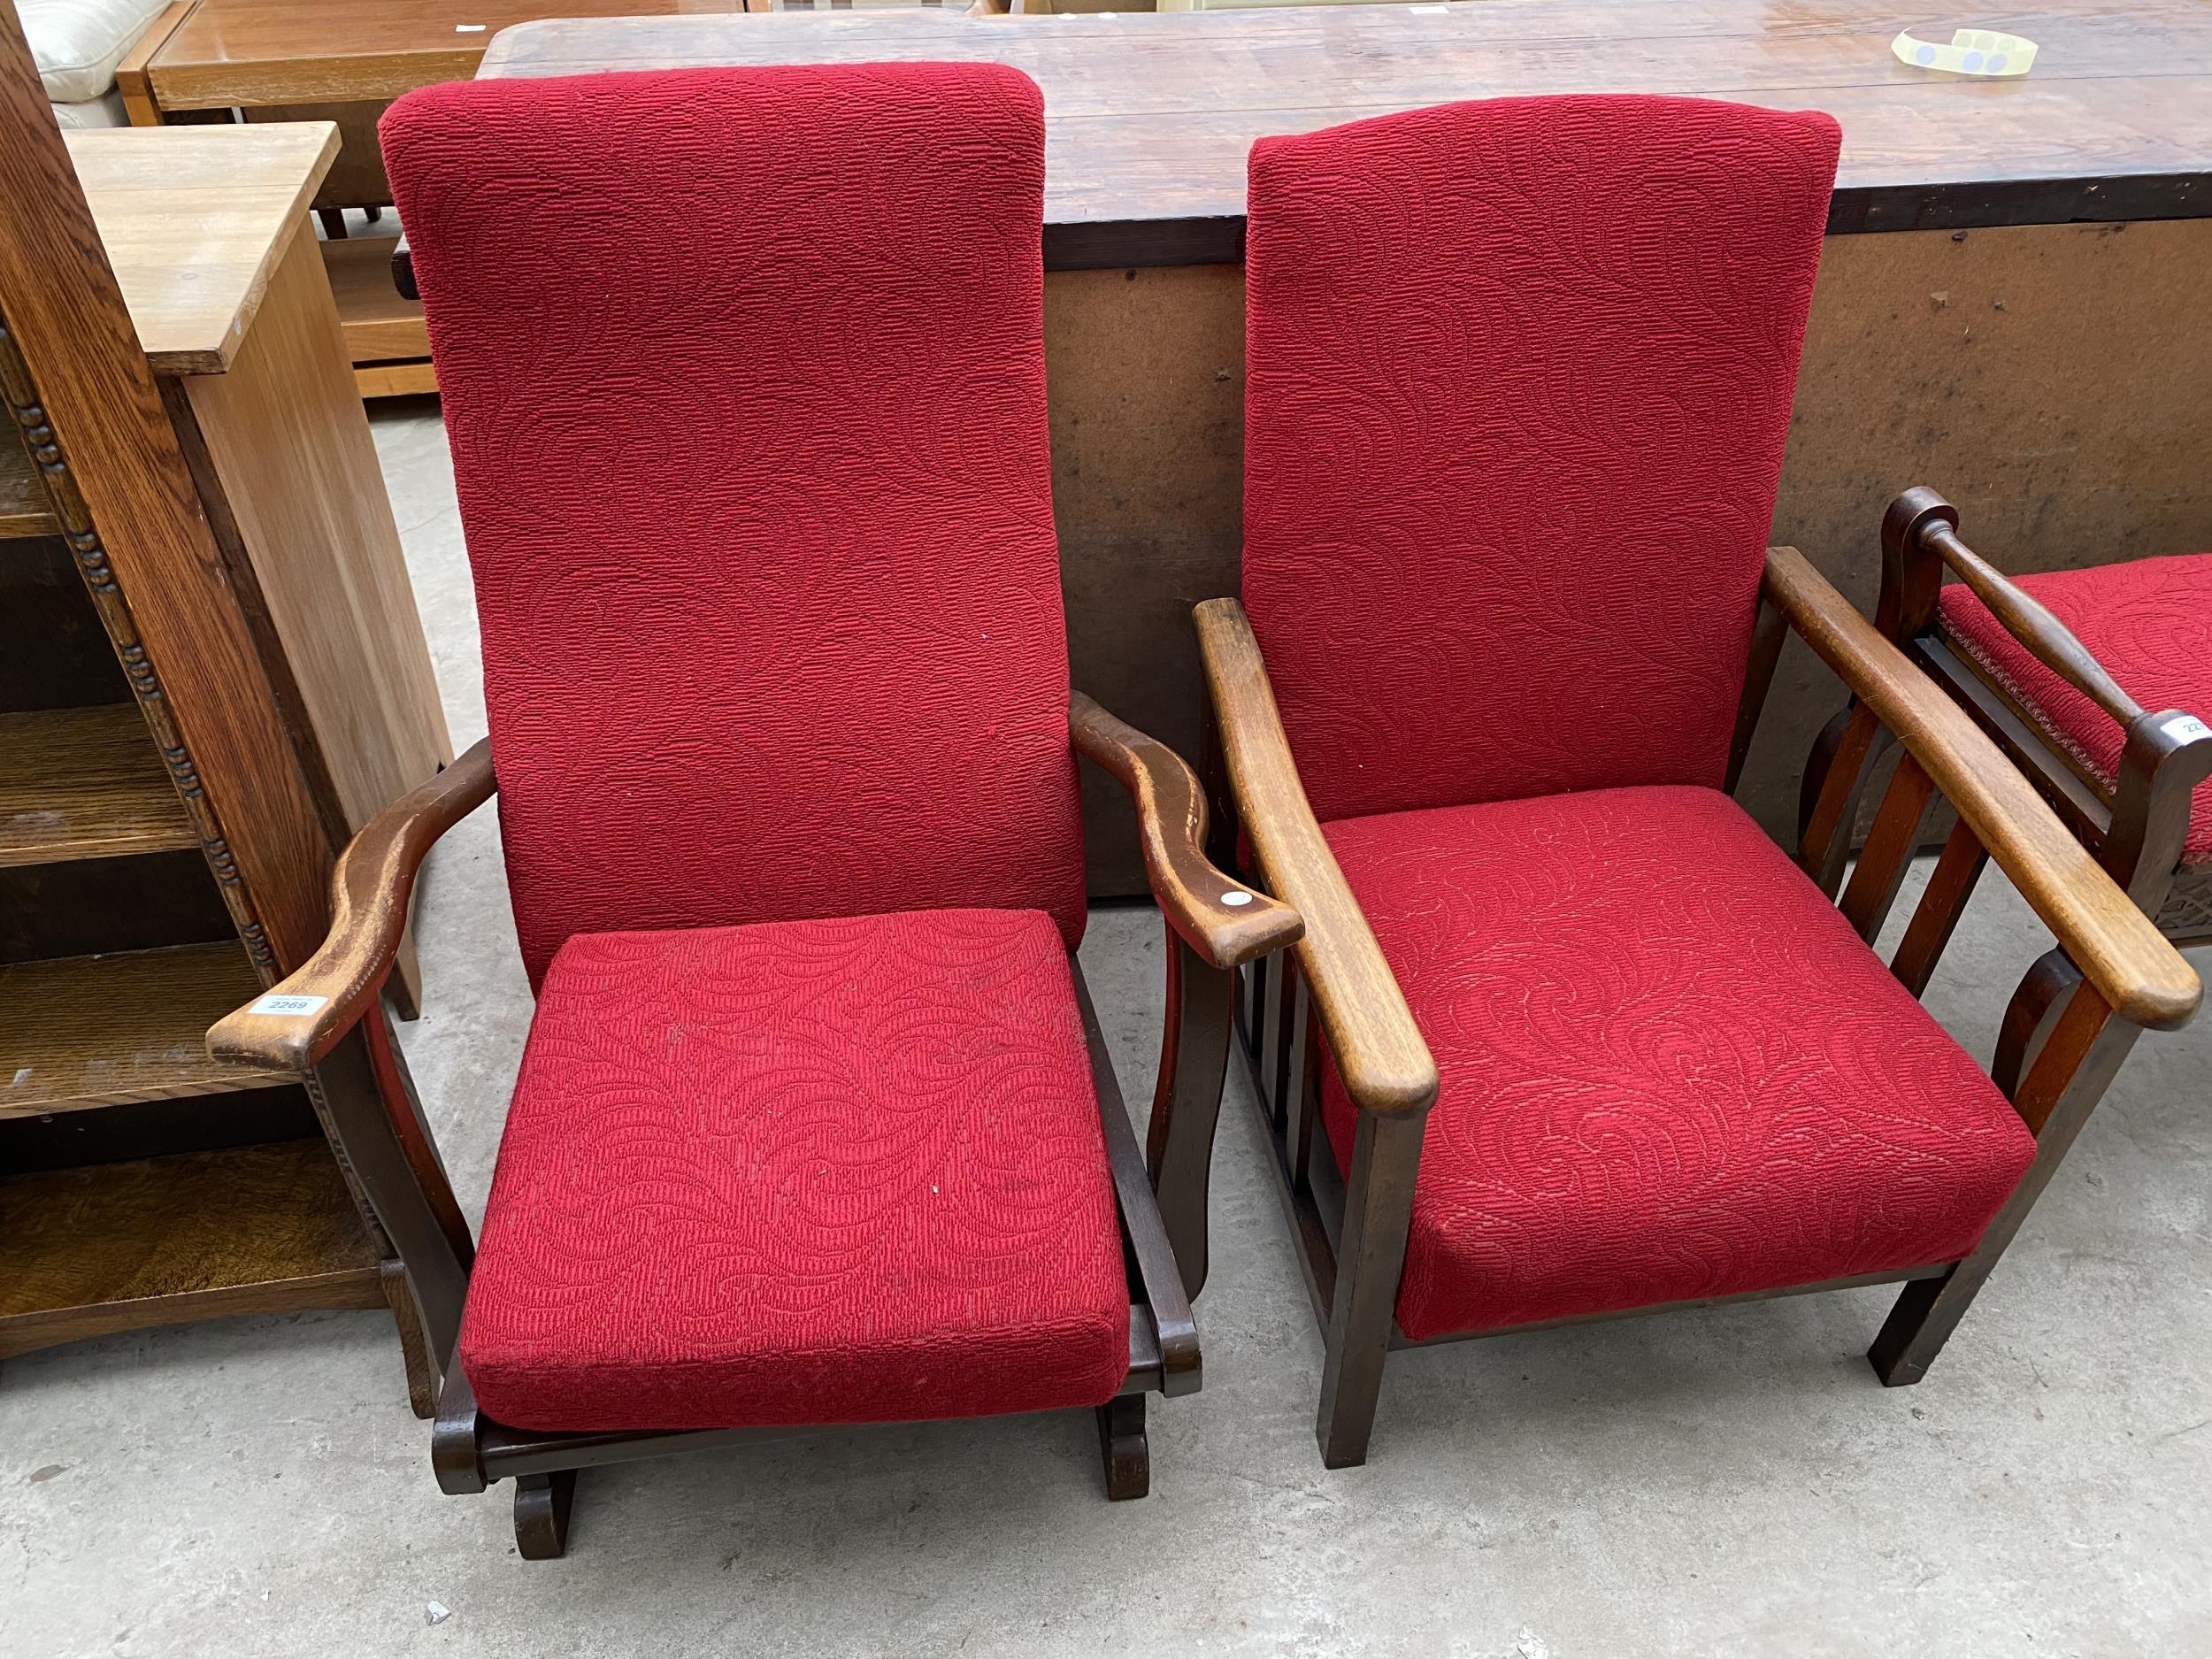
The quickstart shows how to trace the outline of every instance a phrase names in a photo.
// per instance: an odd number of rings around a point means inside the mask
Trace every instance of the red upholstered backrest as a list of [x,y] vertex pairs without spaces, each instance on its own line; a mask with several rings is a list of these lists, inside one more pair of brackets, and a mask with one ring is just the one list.
[[1830,117],[1645,96],[1505,99],[1436,108],[1256,143],[1250,157],[1248,258],[1248,367],[1243,591],[1310,800],[1323,819],[1601,787],[1723,781],[1839,138]]
[[533,983],[569,934],[959,906],[1047,910],[1072,948],[1083,926],[1082,856],[1047,440],[1041,325],[1042,99],[1027,78],[998,65],[910,65],[709,71],[447,84],[409,95],[384,118],[381,140],[427,313],[474,579],[511,899]]

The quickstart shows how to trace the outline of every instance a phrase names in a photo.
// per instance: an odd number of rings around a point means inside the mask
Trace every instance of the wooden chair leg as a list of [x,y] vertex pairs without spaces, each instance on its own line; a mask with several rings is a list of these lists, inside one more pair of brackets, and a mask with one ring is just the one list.
[[1901,1294],[1867,1356],[1886,1386],[1916,1384],[1925,1375],[2119,1069],[2140,1029],[2115,1017],[2092,987],[2083,984],[2067,997],[2013,1099],[2023,1118],[2038,1137],[2037,1158],[1969,1256],[1939,1279],[1912,1281]]
[[533,1560],[556,1559],[564,1555],[577,1471],[568,1470],[517,1478],[514,1505],[514,1527],[518,1552],[523,1558]]
[[1147,1496],[1149,1489],[1148,1443],[1145,1425],[1145,1397],[1141,1394],[1120,1395],[1094,1409],[1109,1501],[1132,1500]]
[[1211,967],[1171,928],[1167,930],[1168,964],[1167,1017],[1148,1137],[1148,1171],[1187,1297],[1194,1301],[1203,1288],[1208,1271],[1208,1212],[1210,1166],[1230,1050],[1235,986],[1233,972]]
[[1363,1110],[1359,1117],[1330,1318],[1317,1432],[1325,1468],[1356,1466],[1365,1462],[1394,1314],[1394,1307],[1404,1256],[1415,1176],[1425,1122],[1425,1114],[1387,1117]]
[[430,1362],[421,1315],[407,1283],[404,1268],[398,1261],[388,1261],[381,1265],[382,1287],[397,1325],[411,1408],[418,1418],[428,1419],[435,1414],[440,1379],[438,1371]]

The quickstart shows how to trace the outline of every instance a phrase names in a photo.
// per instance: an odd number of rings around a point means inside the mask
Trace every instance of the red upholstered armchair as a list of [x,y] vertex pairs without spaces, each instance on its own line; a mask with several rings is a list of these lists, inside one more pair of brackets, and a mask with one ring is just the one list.
[[[1958,536],[1959,512],[1934,491],[1919,487],[1900,495],[1885,515],[1878,628],[1959,703],[2032,780],[2073,833],[2167,937],[2184,946],[2212,944],[2212,554],[2161,557],[2007,580]],[[1815,868],[1832,892],[1839,883],[1863,793],[1888,746],[1887,733],[1854,701],[1823,730],[1806,771],[1800,823]],[[1997,1048],[1992,1074],[2008,1087],[2057,1023],[2082,976],[2063,949],[2051,951],[2031,969],[2012,1003]],[[1951,830],[1934,879],[1965,895],[1975,885],[1986,857],[1970,826]],[[1926,809],[1910,772],[1901,790],[1893,783],[1883,807],[1921,834]]]
[[[449,1492],[513,1478],[521,1553],[559,1555],[576,1470],[792,1425],[1094,1409],[1113,1498],[1148,1489],[1143,1395],[1195,1389],[1205,1164],[1227,1051],[1231,968],[1296,935],[1298,918],[1205,863],[1203,795],[1182,762],[1070,690],[1048,468],[1041,319],[1042,103],[1027,79],[996,66],[912,65],[690,73],[440,86],[401,100],[381,129],[435,350],[478,601],[491,737],[367,828],[342,860],[332,938],[306,968],[211,1033],[217,1053],[316,1062],[319,1094],[406,1268],[441,1383],[433,1462]],[[375,1004],[425,849],[495,790],[520,951],[538,999],[478,1245],[471,1244]],[[1155,888],[1177,942],[1151,1151],[1184,1251],[1171,1242],[1072,955],[1086,923],[1078,750],[1133,790]]]
[[[1765,546],[1839,137],[1829,118],[1668,98],[1576,97],[1458,104],[1256,144],[1250,161],[1244,596],[1197,609],[1229,799],[1263,886],[1300,910],[1307,933],[1250,979],[1243,1025],[1285,1199],[1326,1345],[1317,1435],[1329,1465],[1363,1462],[1387,1349],[1642,1310],[1835,1286],[1907,1283],[1870,1356],[1888,1383],[1924,1373],[2139,1026],[2179,1025],[2197,1006],[2197,979],[1966,718],[1789,549]],[[1729,797],[1788,625],[1839,672],[2028,894],[2087,977],[2065,1025],[2007,1098],[1867,947],[1875,897],[1893,892],[1909,846],[1871,848],[1839,911]]]

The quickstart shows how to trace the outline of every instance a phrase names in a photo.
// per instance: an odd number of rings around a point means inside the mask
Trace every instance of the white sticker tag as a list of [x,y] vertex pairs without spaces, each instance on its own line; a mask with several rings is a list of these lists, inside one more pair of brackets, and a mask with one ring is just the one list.
[[1239,891],[1233,891],[1222,894],[1220,902],[1225,905],[1232,907],[1241,907],[1248,904],[1253,901],[1250,894]]
[[2193,715],[2183,715],[2169,720],[2163,728],[2166,734],[2176,742],[2187,742],[2212,735],[2212,726],[2208,726],[2205,721]]
[[488,26],[481,24],[460,24],[455,26],[456,33],[462,34],[485,32]]
[[313,1014],[326,1005],[329,998],[319,995],[272,994],[265,995],[250,1006],[248,1011],[254,1014],[286,1017],[300,1017]]

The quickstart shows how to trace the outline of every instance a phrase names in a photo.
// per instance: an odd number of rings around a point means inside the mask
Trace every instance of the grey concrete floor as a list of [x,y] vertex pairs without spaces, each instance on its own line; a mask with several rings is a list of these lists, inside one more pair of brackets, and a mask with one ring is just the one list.
[[[433,1484],[426,1427],[408,1413],[391,1321],[370,1313],[236,1320],[87,1343],[12,1362],[0,1379],[0,1652],[10,1659],[88,1655],[1432,1655],[1470,1659],[1667,1655],[2212,1655],[2212,1018],[2178,1036],[2147,1038],[1927,1382],[1885,1392],[1862,1360],[1887,1293],[1842,1293],[1511,1338],[1393,1357],[1369,1466],[1325,1472],[1311,1434],[1321,1353],[1239,1082],[1216,1157],[1214,1278],[1199,1308],[1207,1355],[1204,1393],[1153,1407],[1154,1495],[1119,1506],[1102,1500],[1088,1414],[815,1434],[761,1449],[636,1464],[582,1478],[567,1560],[526,1564],[511,1552],[507,1488],[453,1499]],[[428,1009],[402,1037],[465,1204],[480,1208],[529,1012],[488,810],[459,826],[435,857],[421,910]],[[399,407],[375,422],[457,744],[482,731],[472,606],[441,428],[433,411]],[[2001,879],[1985,883],[1928,1000],[1985,1060],[2005,995],[2047,939]],[[1148,1099],[1163,962],[1156,917],[1121,908],[1096,913],[1082,955],[1132,1100]]]

